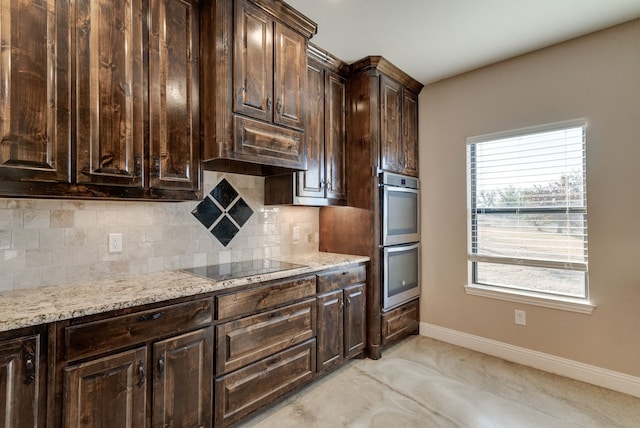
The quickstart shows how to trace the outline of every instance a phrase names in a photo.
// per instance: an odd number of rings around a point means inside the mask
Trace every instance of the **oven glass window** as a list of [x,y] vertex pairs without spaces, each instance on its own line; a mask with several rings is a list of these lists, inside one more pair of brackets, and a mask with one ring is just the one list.
[[406,251],[399,251],[389,252],[388,257],[388,298],[393,296],[411,289],[418,287],[418,250],[416,248]]
[[417,202],[417,194],[412,192],[393,191],[389,191],[388,198],[388,235],[398,235],[413,234],[418,232],[418,220],[417,215],[418,211]]

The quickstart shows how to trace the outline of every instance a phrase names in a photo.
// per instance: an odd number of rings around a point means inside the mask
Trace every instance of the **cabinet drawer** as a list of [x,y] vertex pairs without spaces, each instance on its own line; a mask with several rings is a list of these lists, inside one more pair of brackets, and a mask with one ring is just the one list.
[[385,345],[418,330],[419,324],[419,300],[415,300],[411,302],[390,311],[382,315],[382,345]]
[[216,380],[215,393],[215,426],[225,426],[234,422],[269,403],[278,397],[300,386],[309,382],[313,379],[316,362],[316,341],[313,339],[269,357]]
[[275,310],[218,325],[216,329],[217,356],[216,361],[216,374],[220,375],[232,371],[296,344],[316,336],[316,309],[315,298]]
[[290,280],[281,282],[262,287],[216,296],[216,313],[217,319],[222,319],[249,314],[258,311],[286,304],[290,302],[314,296],[316,292],[316,280],[315,276],[300,278],[302,279]]
[[234,116],[236,158],[243,161],[255,162],[287,168],[300,169],[306,169],[306,161],[304,139],[304,133],[279,126],[245,118],[240,116]]
[[318,293],[323,293],[329,291],[336,290],[352,284],[361,283],[366,281],[366,268],[363,264],[359,266],[351,267],[347,267],[343,269],[334,271],[327,273],[318,275],[318,285],[317,283]]
[[195,301],[160,308],[78,325],[65,328],[64,334],[65,344],[65,354],[67,361],[93,356],[105,352],[110,352],[114,350],[168,335],[175,335],[199,327],[206,326],[212,322],[212,306],[211,299],[203,299]]

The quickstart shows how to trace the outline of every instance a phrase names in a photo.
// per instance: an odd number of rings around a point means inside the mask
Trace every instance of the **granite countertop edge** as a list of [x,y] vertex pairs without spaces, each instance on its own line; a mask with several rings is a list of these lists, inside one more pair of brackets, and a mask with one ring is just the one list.
[[219,291],[245,285],[311,273],[369,261],[369,257],[321,252],[271,257],[271,259],[304,265],[298,268],[236,279],[217,281],[205,278],[179,270],[157,272],[130,277],[0,292],[0,331],[7,331],[116,310]]

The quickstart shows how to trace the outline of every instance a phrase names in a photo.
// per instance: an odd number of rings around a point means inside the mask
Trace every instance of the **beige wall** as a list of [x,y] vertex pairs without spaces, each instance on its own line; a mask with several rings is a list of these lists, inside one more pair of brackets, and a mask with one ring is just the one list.
[[[420,96],[420,167],[422,191],[423,294],[421,316],[423,322],[515,345],[640,377],[640,19],[632,22],[462,75],[426,86]],[[465,139],[470,136],[565,120],[587,118],[587,171],[590,297],[597,308],[591,315],[587,315],[466,295],[462,286],[467,282],[467,232]],[[515,308],[526,310],[527,326],[516,326],[513,321]]]
[[[207,172],[204,176],[204,191],[209,192],[224,176],[255,212],[226,248],[202,226],[191,213],[198,202],[169,203],[165,202],[85,201],[42,199],[0,199],[0,291],[118,277],[225,262],[251,260],[297,252],[318,251],[318,209],[306,207],[264,207],[264,178]],[[123,233],[123,252],[114,254],[107,253],[108,233]],[[300,239],[293,240],[293,226],[300,227]]]

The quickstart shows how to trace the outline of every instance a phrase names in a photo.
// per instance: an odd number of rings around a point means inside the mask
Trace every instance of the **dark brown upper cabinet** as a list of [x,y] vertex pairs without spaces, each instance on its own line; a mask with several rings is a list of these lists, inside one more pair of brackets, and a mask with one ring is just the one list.
[[76,182],[80,184],[116,185],[142,188],[144,184],[142,173],[144,153],[144,77],[143,60],[144,52],[142,11],[142,0],[134,0],[130,3],[95,0],[78,0],[75,4],[75,20],[74,35],[76,42],[74,62],[76,72],[73,109],[75,114],[74,133],[77,148],[76,171]]
[[2,53],[0,61],[0,180],[26,184],[10,191],[3,183],[1,193],[20,193],[30,182],[43,183],[51,182],[70,183],[69,101],[70,87],[69,44],[70,19],[69,2],[61,0],[45,0],[37,2],[30,0],[19,0],[4,3],[0,17],[0,36],[2,40]]
[[2,57],[3,81],[10,86],[0,93],[0,105],[7,120],[1,124],[0,176],[6,180],[1,191],[5,196],[90,197],[187,200],[197,199],[200,193],[199,140],[199,4],[197,0],[139,0],[123,1],[101,0],[79,0],[72,2],[53,0],[34,2],[21,0],[13,3],[2,16],[2,31],[10,31],[6,39],[12,44],[11,55]]
[[309,38],[316,32],[316,24],[283,2],[274,0],[224,0],[203,3],[202,16],[203,85],[201,94],[203,118],[203,152],[204,168],[255,175],[268,175],[306,169],[305,136],[305,106],[307,82],[306,65],[306,51]]
[[[79,0],[76,6],[76,90],[75,94],[77,155],[77,182],[83,184],[131,187],[134,195],[169,196],[172,190],[198,191],[199,186],[199,143],[198,84],[199,62],[198,1],[162,0],[115,2],[108,0]],[[149,128],[145,136],[145,124]]]
[[[383,58],[378,56],[371,56],[363,59],[351,65],[350,70],[352,76],[350,80],[351,96],[355,102],[369,96],[369,103],[361,103],[368,114],[361,111],[357,114],[367,116],[367,122],[373,131],[379,130],[380,140],[369,143],[379,143],[377,169],[412,176],[418,176],[418,95],[424,85],[416,81]],[[366,136],[368,130],[362,129],[354,129],[354,135],[359,134]],[[367,143],[366,139],[360,141],[363,145]],[[368,81],[369,76],[374,80]]]
[[345,142],[346,136],[346,87],[348,67],[345,63],[310,43],[308,50],[306,118],[305,126],[306,142],[307,170],[293,174],[267,177],[265,181],[265,204],[289,204],[319,206],[332,205],[346,205],[347,194]]
[[150,19],[149,38],[149,96],[149,185],[152,191],[177,190],[184,194],[197,196],[201,187],[200,150],[200,115],[199,92],[200,59],[199,30],[199,2],[195,0],[151,0],[149,12]]

